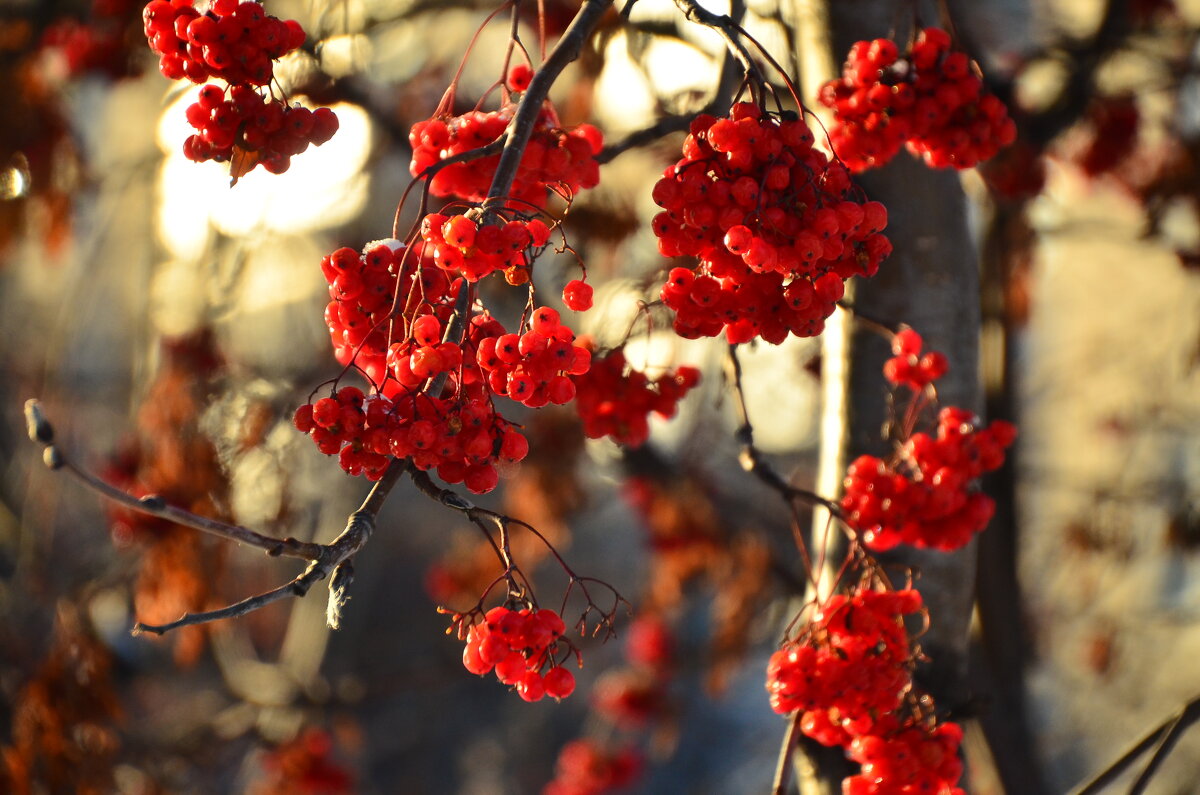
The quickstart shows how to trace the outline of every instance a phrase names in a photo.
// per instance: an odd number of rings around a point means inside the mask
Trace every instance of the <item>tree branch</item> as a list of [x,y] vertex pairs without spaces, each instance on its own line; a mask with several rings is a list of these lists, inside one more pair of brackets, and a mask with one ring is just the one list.
[[270,554],[307,559],[311,563],[304,572],[284,585],[219,609],[197,613],[188,613],[175,621],[159,625],[136,622],[132,631],[134,635],[146,632],[161,635],[174,629],[243,615],[290,596],[305,596],[314,583],[332,577],[327,617],[330,628],[337,628],[353,575],[350,559],[365,545],[374,530],[377,515],[394,486],[409,467],[408,460],[393,459],[383,476],[373,487],[358,510],[351,514],[343,531],[329,544],[302,542],[292,539],[276,539],[236,525],[230,525],[199,516],[167,504],[158,497],[135,498],[74,465],[54,442],[54,433],[37,400],[31,399],[24,405],[29,438],[44,446],[44,460],[50,469],[66,471],[86,486],[106,498],[132,509],[204,531],[219,537],[263,548]]
[[1186,703],[1181,710],[1165,720],[1136,742],[1111,764],[1092,778],[1072,791],[1069,795],[1096,795],[1116,779],[1140,756],[1151,747],[1155,747],[1155,753],[1129,791],[1132,795],[1143,791],[1182,733],[1200,718],[1200,696],[1195,696]]
[[53,428],[45,417],[38,399],[29,399],[25,405],[25,413],[30,439],[45,446],[45,460],[48,467],[65,471],[83,485],[103,497],[132,510],[154,516],[216,536],[262,549],[270,556],[291,557],[312,560],[317,556],[320,545],[299,541],[293,538],[280,539],[262,534],[244,527],[230,524],[195,514],[166,503],[155,494],[139,498],[117,488],[78,466],[53,441]]

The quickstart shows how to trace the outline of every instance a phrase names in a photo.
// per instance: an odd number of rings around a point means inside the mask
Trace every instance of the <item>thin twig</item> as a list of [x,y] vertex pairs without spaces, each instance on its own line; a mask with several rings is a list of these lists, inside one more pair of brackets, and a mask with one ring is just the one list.
[[835,516],[841,517],[840,505],[814,492],[792,486],[766,459],[754,443],[753,430],[749,417],[742,382],[742,372],[735,345],[730,345],[728,355],[730,378],[736,397],[735,405],[738,411],[739,425],[735,437],[741,446],[739,462],[745,471],[755,476],[789,501],[795,500],[824,507]]
[[804,712],[797,710],[789,724],[782,743],[777,762],[772,791],[773,795],[786,795],[789,781],[789,772],[792,767],[792,754],[799,732],[800,725]]
[[237,541],[264,549],[270,554],[307,559],[311,563],[304,572],[286,584],[219,609],[184,615],[176,621],[158,625],[136,622],[132,631],[134,635],[146,632],[160,635],[175,629],[243,615],[290,596],[304,596],[316,582],[332,577],[327,619],[331,628],[337,628],[353,577],[351,558],[362,549],[373,532],[377,516],[392,489],[409,467],[407,459],[393,459],[379,481],[375,483],[358,510],[351,514],[343,531],[329,544],[319,544],[286,539],[276,539],[236,525],[230,525],[199,516],[167,504],[159,497],[136,498],[74,465],[55,443],[53,427],[46,418],[37,400],[28,400],[24,409],[30,438],[44,447],[44,459],[49,469],[66,471],[86,486],[106,498],[132,509],[198,529],[228,540]]
[[1070,795],[1096,795],[1116,779],[1139,757],[1150,748],[1155,747],[1155,753],[1133,786],[1141,789],[1130,788],[1130,793],[1141,792],[1182,733],[1200,718],[1200,694],[1189,700],[1182,709],[1161,723],[1136,742],[1111,764],[1092,778],[1072,791]]
[[244,527],[201,516],[165,503],[160,497],[153,495],[138,498],[106,482],[77,465],[59,446],[53,443],[53,429],[42,413],[39,400],[32,399],[26,402],[25,410],[31,438],[45,445],[47,464],[56,469],[62,469],[87,488],[105,498],[132,510],[160,518],[223,538],[265,550],[268,555],[299,558],[312,561],[318,554],[320,545],[299,541],[293,538],[280,539],[262,534]]
[[731,52],[743,67],[747,74],[758,75],[758,68],[745,45],[741,42],[737,34],[738,26],[732,18],[726,15],[719,15],[707,10],[693,0],[675,0],[675,4],[689,21],[708,27],[718,33],[725,41]]

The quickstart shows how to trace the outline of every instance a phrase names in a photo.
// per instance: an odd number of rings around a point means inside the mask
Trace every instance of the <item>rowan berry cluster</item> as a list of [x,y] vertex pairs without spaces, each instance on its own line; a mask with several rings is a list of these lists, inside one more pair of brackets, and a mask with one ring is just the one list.
[[998,419],[985,428],[978,428],[979,420],[969,410],[948,406],[939,412],[936,438],[925,433],[914,433],[895,455],[887,461],[868,455],[859,456],[848,468],[841,506],[847,523],[859,533],[865,546],[880,552],[901,544],[948,551],[960,548],[985,527],[994,512],[994,501],[982,493],[968,491],[975,479],[1002,466],[1006,449],[1016,439],[1015,425]]
[[843,792],[861,795],[883,795],[893,793],[932,793],[956,795],[962,792],[955,787],[963,771],[956,754],[962,731],[953,723],[931,726],[910,714],[906,699],[912,688],[913,653],[903,617],[922,610],[921,595],[911,588],[891,592],[860,587],[849,594],[833,595],[818,608],[800,636],[774,653],[768,664],[766,685],[773,710],[784,715],[801,709],[800,731],[824,745],[844,747],[849,757],[862,765],[860,773],[843,781]]
[[41,37],[40,47],[43,52],[54,52],[60,56],[59,64],[67,77],[75,77],[86,72],[101,72],[115,79],[134,73],[135,67],[127,47],[126,29],[130,14],[137,4],[137,0],[92,0],[89,18],[85,21],[71,18],[58,19],[47,26]]
[[772,708],[781,715],[803,710],[802,732],[826,745],[847,745],[853,737],[869,733],[878,717],[896,710],[911,687],[911,650],[902,616],[919,612],[923,601],[915,590],[885,591],[862,589],[848,595],[832,595],[816,612],[799,639],[787,643],[772,655],[767,668],[767,687]]
[[555,610],[523,608],[515,611],[501,606],[489,610],[481,623],[471,624],[467,630],[463,661],[467,670],[481,676],[494,671],[500,682],[514,687],[522,699],[528,702],[537,702],[547,695],[558,700],[569,696],[575,689],[574,675],[555,657],[561,652],[568,659],[573,652],[561,640],[566,628],[564,622]]
[[851,185],[847,169],[812,147],[813,136],[803,119],[776,118],[752,103],[735,103],[728,118],[697,117],[683,145],[683,157],[665,171],[653,190],[653,199],[662,209],[652,224],[664,257],[695,256],[700,262],[693,268],[673,268],[660,296],[675,313],[674,328],[684,338],[714,336],[724,330],[731,344],[757,338],[779,344],[790,333],[803,337],[818,335],[844,290],[844,280],[857,275],[872,276],[892,247],[882,232],[888,215],[880,202],[864,202]]
[[202,13],[193,7],[193,0],[152,0],[143,11],[144,30],[151,48],[160,58],[160,72],[170,80],[188,79],[195,83],[202,83],[212,78],[219,78],[232,85],[268,86],[273,76],[272,61],[298,48],[304,43],[306,36],[299,23],[293,20],[284,21],[266,14],[261,4],[250,0],[213,0],[207,12]]
[[452,283],[445,273],[432,265],[417,246],[406,248],[399,240],[385,239],[368,244],[361,253],[346,246],[323,258],[320,265],[328,284],[331,300],[324,313],[337,361],[344,365],[354,364],[387,395],[392,396],[422,380],[411,375],[411,347],[396,347],[390,335],[394,332],[392,319],[395,312],[400,338],[410,342],[404,322],[414,323],[418,316],[431,313],[443,322],[450,316],[455,298],[462,287],[461,280]]
[[944,375],[948,369],[948,362],[944,354],[937,351],[932,351],[922,354],[923,341],[920,335],[912,329],[903,329],[894,336],[892,346],[893,356],[885,362],[883,369],[884,377],[895,386],[906,385],[915,392],[921,392],[930,384]]
[[422,470],[436,469],[439,478],[449,483],[462,483],[475,494],[490,491],[498,482],[497,464],[521,461],[529,451],[526,439],[495,412],[481,390],[465,390],[461,398],[437,398],[422,394],[392,399],[380,394],[366,395],[356,387],[343,387],[330,396],[299,407],[292,418],[296,429],[311,436],[321,452],[338,456],[340,465],[347,473],[377,480],[383,475],[391,458],[411,458],[412,464]]
[[426,215],[420,226],[421,238],[432,253],[434,263],[445,271],[461,275],[470,282],[475,282],[501,269],[508,283],[516,287],[530,280],[530,247],[540,249],[546,245],[550,236],[550,228],[538,218],[511,220],[503,224],[481,224],[468,215],[448,215],[439,212]]
[[952,722],[931,723],[914,719],[902,724],[893,716],[886,716],[873,733],[854,738],[847,748],[848,757],[861,765],[860,774],[843,779],[842,795],[880,795],[928,793],[939,795],[965,795],[965,791],[956,785],[963,774],[963,765],[957,753],[963,736],[961,726]]
[[593,359],[588,373],[575,376],[576,397],[575,407],[584,425],[584,433],[589,438],[611,437],[617,443],[636,448],[648,439],[650,431],[648,415],[655,413],[664,418],[671,418],[675,413],[677,403],[699,382],[700,372],[695,368],[684,365],[673,371],[666,371],[654,379],[628,365],[623,348],[618,348]]
[[[538,115],[530,140],[523,154],[509,196],[519,203],[542,207],[546,205],[548,189],[570,197],[599,183],[599,166],[595,159],[603,144],[602,134],[593,125],[583,124],[571,130],[561,130],[556,112],[548,102]],[[414,151],[409,169],[415,177],[444,159],[493,143],[505,133],[515,113],[516,105],[507,103],[497,111],[472,111],[459,116],[439,115],[413,125],[408,138]],[[499,154],[464,163],[456,163],[439,170],[429,181],[430,193],[442,197],[456,196],[471,202],[485,201],[499,161]]]
[[340,125],[332,109],[322,107],[312,110],[298,106],[289,106],[277,98],[263,96],[246,85],[235,85],[225,90],[215,84],[207,84],[200,90],[197,101],[186,108],[186,120],[199,132],[185,140],[183,150],[186,157],[195,162],[227,162],[233,159],[235,147],[254,154],[254,163],[262,165],[269,173],[280,174],[290,167],[291,157],[303,153],[310,145],[320,145],[332,138]]
[[198,100],[187,108],[187,121],[199,132],[184,141],[184,155],[195,162],[233,160],[237,149],[249,156],[235,168],[234,179],[260,164],[272,174],[288,170],[291,157],[329,140],[338,130],[337,116],[328,108],[308,109],[290,106],[276,96],[261,94],[255,87],[269,86],[273,76],[272,61],[302,46],[306,33],[295,20],[284,21],[266,14],[258,1],[213,0],[205,14],[198,11],[189,0],[152,0],[143,11],[144,30],[152,50],[160,55],[160,71],[170,79],[188,79],[199,84],[215,77],[230,85],[228,89],[209,83],[200,90]]
[[556,777],[543,788],[542,795],[600,795],[627,787],[637,779],[642,765],[641,755],[633,748],[613,749],[607,748],[590,739],[577,739],[566,744],[560,752],[556,766]]
[[819,94],[819,101],[834,111],[834,122],[829,131],[833,147],[840,159],[856,172],[885,164],[904,146],[932,167],[966,169],[988,159],[1016,139],[1016,128],[1002,101],[986,91],[975,64],[964,52],[952,50],[951,36],[937,27],[922,30],[909,50],[903,54],[890,38],[856,42],[849,52],[841,77],[824,84]]
[[479,367],[486,373],[488,386],[496,394],[503,395],[533,408],[539,408],[549,403],[564,405],[576,397],[576,385],[570,377],[587,375],[591,364],[591,354],[587,348],[573,344],[575,336],[571,329],[561,323],[558,313],[550,307],[541,307],[533,313],[530,329],[521,335],[507,333],[497,337],[486,337],[480,341],[476,356]]

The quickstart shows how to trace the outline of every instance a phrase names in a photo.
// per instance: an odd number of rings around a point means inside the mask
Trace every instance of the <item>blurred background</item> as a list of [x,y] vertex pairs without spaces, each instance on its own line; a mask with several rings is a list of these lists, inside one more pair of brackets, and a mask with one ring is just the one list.
[[[626,354],[639,369],[695,364],[706,378],[639,451],[582,440],[573,410],[518,413],[532,444],[531,458],[481,502],[534,524],[579,572],[609,581],[635,605],[613,641],[583,640],[579,691],[561,703],[526,704],[493,680],[471,677],[437,607],[468,608],[498,572],[472,526],[402,483],[361,556],[342,630],[326,629],[323,593],[279,603],[244,618],[153,637],[130,637],[129,627],[233,602],[285,582],[300,568],[155,520],[117,510],[42,465],[20,419],[23,400],[39,396],[65,449],[113,484],[271,534],[329,541],[368,490],[291,427],[291,412],[337,372],[322,315],[329,294],[318,264],[325,253],[388,236],[409,176],[408,128],[432,114],[478,28],[497,3],[468,0],[269,0],[267,13],[302,22],[309,41],[275,67],[291,100],[336,110],[341,130],[278,177],[256,169],[230,188],[227,166],[188,162],[181,152],[194,86],[163,79],[142,34],[138,0],[0,0],[0,627],[0,791],[19,793],[532,793],[584,761],[558,752],[583,737],[607,783],[634,792],[768,792],[785,723],[768,708],[762,671],[792,615],[799,564],[786,507],[737,466],[736,416],[721,374],[721,341],[685,341],[638,316],[638,300],[653,300],[665,268],[650,230],[652,182],[679,155],[679,132],[622,142],[664,117],[698,112],[720,93],[723,42],[663,0],[638,0],[625,16],[613,10],[550,94],[564,126],[594,122],[610,145],[598,187],[577,197],[564,228],[597,290],[597,307],[573,322],[605,343],[638,324]],[[981,277],[980,375],[990,416],[1016,420],[1022,433],[1011,465],[987,485],[1001,509],[981,541],[970,703],[955,706],[967,725],[970,792],[1066,793],[1199,693],[1200,689],[1200,178],[1200,4],[1193,0],[966,0],[949,4],[959,37],[1018,120],[1020,140],[985,168],[960,175]],[[759,445],[798,486],[813,483],[819,438],[821,343],[795,339],[744,351],[745,386]],[[792,0],[703,4],[735,15],[789,69],[803,57],[802,20],[814,4]],[[505,15],[483,27],[462,72],[455,110],[470,110],[499,78],[509,24]],[[910,4],[842,1],[833,16],[836,42],[908,32]],[[1170,757],[1149,792],[1193,793],[1200,767],[1200,730]],[[551,304],[580,269],[574,256],[547,253],[534,272],[540,298]],[[567,578],[527,536],[514,551],[552,604]],[[547,35],[556,37],[580,4],[545,0]],[[537,3],[522,2],[522,37],[537,60]],[[522,307],[497,286],[488,304],[515,316]],[[938,10],[917,3],[923,24],[937,22]],[[400,209],[401,229],[415,218],[412,201]]]

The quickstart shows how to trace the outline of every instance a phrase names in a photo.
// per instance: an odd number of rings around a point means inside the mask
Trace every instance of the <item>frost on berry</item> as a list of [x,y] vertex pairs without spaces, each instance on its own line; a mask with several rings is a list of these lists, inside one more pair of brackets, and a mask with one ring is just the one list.
[[852,186],[846,168],[813,148],[813,134],[802,119],[778,118],[749,103],[737,103],[727,119],[703,115],[694,120],[680,159],[665,171],[653,190],[653,200],[663,209],[652,222],[661,255],[698,258],[698,265],[673,269],[661,291],[661,299],[675,314],[673,329],[686,339],[725,334],[731,344],[758,338],[777,345],[790,334],[801,337],[817,336],[842,295],[846,278],[873,275],[893,247],[882,233],[888,216],[882,204],[865,200]]
[[835,113],[829,133],[835,153],[850,169],[857,172],[885,164],[904,146],[932,167],[965,169],[989,159],[1016,139],[1016,128],[1004,104],[985,89],[976,64],[963,52],[953,50],[950,36],[938,28],[925,28],[907,52],[900,53],[895,43],[887,39],[857,42],[849,51],[841,76],[823,85],[818,100]]

